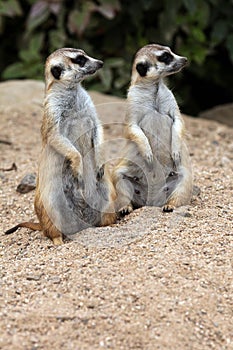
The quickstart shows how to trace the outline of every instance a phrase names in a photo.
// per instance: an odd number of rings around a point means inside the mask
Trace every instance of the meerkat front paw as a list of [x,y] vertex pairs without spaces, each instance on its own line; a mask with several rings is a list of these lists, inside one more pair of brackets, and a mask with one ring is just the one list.
[[96,178],[99,182],[101,180],[104,175],[105,165],[106,164],[101,165],[103,166],[97,167],[96,172]]
[[181,161],[181,145],[179,139],[174,135],[172,139],[171,148],[171,152],[172,159],[176,168],[177,167],[180,165]]
[[173,152],[172,153],[172,158],[174,165],[176,168],[180,165],[181,161],[181,155],[179,151],[175,151]]
[[71,166],[74,177],[78,180],[78,182],[82,188],[83,182],[83,165],[82,160],[79,154],[78,156],[72,159],[71,162]]
[[82,187],[84,182],[83,177],[83,172],[79,170],[81,169],[76,170],[78,169],[72,169],[73,175],[78,182],[81,187]]
[[146,157],[145,157],[148,164],[151,164],[153,161],[153,154],[151,150],[148,152],[147,151]]

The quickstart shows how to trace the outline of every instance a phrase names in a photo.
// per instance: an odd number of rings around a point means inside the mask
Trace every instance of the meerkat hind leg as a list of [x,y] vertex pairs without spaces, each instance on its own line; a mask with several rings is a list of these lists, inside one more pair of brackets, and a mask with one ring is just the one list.
[[65,242],[63,242],[62,233],[53,225],[52,224],[49,228],[49,230],[47,229],[44,230],[44,235],[51,239],[53,241],[54,245],[61,245]]
[[100,226],[106,226],[114,224],[116,221],[116,213],[114,212],[110,213],[103,213],[101,217],[101,221]]
[[46,211],[40,199],[40,197],[38,197],[39,199],[35,201],[35,209],[40,222],[41,227],[45,236],[49,238],[53,241],[54,245],[59,245],[63,244],[62,233],[62,232],[57,229],[51,220]]
[[132,196],[132,184],[122,176],[120,176],[116,186],[117,192],[118,194],[116,204],[116,212],[123,216],[128,214],[132,212],[133,211],[133,207],[131,202]]
[[52,238],[54,245],[62,245],[64,243],[62,237],[54,237],[56,238]]
[[164,213],[165,212],[171,212],[177,207],[179,207],[187,204],[190,203],[191,198],[192,194],[193,183],[192,180],[192,174],[190,170],[183,168],[182,173],[182,178],[174,190],[169,197],[166,203],[163,208]]

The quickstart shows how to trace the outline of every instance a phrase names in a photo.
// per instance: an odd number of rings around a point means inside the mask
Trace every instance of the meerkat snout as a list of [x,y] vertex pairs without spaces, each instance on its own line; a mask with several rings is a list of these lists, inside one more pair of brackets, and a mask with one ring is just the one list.
[[87,66],[86,74],[93,74],[98,70],[103,67],[103,63],[104,65],[103,61],[99,60],[95,60],[95,62],[93,62],[88,68]]
[[179,72],[182,68],[186,66],[188,62],[188,59],[186,57],[178,56],[176,60],[175,60],[173,65],[167,70],[167,74],[165,75],[167,75]]
[[103,61],[99,60],[98,59],[97,64],[98,68],[102,68],[104,63]]

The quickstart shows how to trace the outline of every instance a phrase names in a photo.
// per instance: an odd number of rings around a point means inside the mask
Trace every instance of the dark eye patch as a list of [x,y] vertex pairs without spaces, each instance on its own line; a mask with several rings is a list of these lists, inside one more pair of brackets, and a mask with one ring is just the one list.
[[157,57],[157,58],[159,62],[164,62],[162,63],[168,64],[172,62],[173,61],[173,57],[170,53],[166,52],[163,53],[163,54]]
[[78,55],[74,58],[71,58],[71,61],[76,64],[77,64],[81,67],[83,67],[87,61],[87,58],[83,55]]
[[145,76],[146,76],[148,69],[150,66],[148,62],[141,62],[143,63],[139,63],[136,65],[136,69],[140,76],[144,77]]
[[58,80],[60,79],[61,74],[63,70],[63,67],[61,66],[54,66],[51,68],[51,72],[54,78]]

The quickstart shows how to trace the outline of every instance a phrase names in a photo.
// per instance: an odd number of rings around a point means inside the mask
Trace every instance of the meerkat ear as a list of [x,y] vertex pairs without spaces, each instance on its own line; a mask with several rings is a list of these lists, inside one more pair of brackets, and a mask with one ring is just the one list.
[[136,69],[140,76],[144,77],[145,76],[146,76],[149,66],[148,65],[145,61],[144,63],[139,63],[136,65]]
[[62,67],[58,66],[54,66],[51,68],[51,72],[54,78],[59,80],[62,72],[63,71]]

